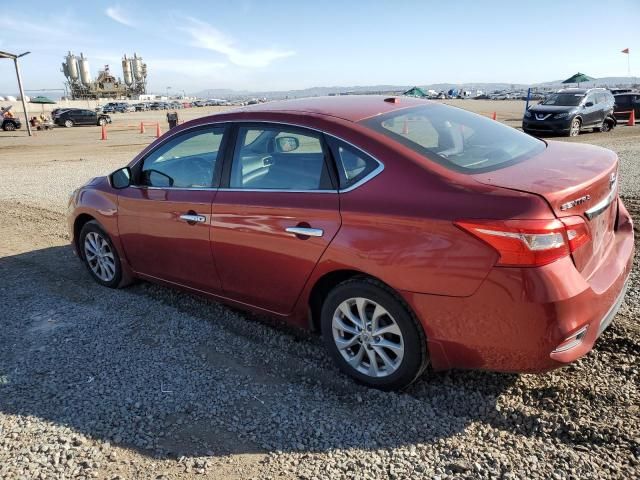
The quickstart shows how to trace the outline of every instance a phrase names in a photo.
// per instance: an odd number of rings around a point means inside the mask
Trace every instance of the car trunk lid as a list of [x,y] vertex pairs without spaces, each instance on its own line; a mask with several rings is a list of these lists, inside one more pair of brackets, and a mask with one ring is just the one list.
[[558,218],[577,216],[582,217],[589,227],[591,241],[573,253],[573,259],[576,266],[583,275],[589,277],[601,260],[613,238],[617,211],[617,180],[618,158],[612,151],[589,145],[560,142],[548,142],[548,146],[541,154],[519,163],[494,171],[472,175],[480,183],[536,194],[543,197],[548,203]]

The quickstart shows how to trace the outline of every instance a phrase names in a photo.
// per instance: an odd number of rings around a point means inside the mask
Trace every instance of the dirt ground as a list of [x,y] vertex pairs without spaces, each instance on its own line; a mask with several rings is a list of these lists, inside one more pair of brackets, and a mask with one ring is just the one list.
[[[0,278],[0,305],[11,305],[1,316],[24,317],[24,328],[0,334],[9,355],[0,360],[0,391],[19,370],[17,356],[31,359],[34,365],[48,358],[51,342],[70,356],[69,367],[52,361],[16,392],[41,392],[38,400],[0,399],[0,453],[0,478],[101,478],[324,478],[322,465],[336,466],[330,475],[358,478],[357,469],[342,469],[353,453],[366,462],[370,451],[378,452],[375,462],[387,468],[390,461],[382,452],[408,451],[406,458],[419,465],[414,455],[424,455],[424,475],[430,478],[474,478],[474,461],[484,468],[491,463],[478,451],[494,448],[497,464],[513,467],[514,478],[527,478],[527,472],[542,471],[548,479],[573,458],[577,478],[631,478],[638,467],[637,400],[637,383],[638,347],[638,275],[634,275],[631,289],[635,296],[614,322],[613,332],[603,336],[604,347],[568,371],[537,376],[501,376],[492,374],[454,373],[423,380],[405,396],[391,394],[412,422],[412,408],[441,404],[443,412],[451,398],[434,388],[454,389],[475,413],[448,412],[450,426],[427,440],[406,426],[406,439],[379,443],[332,441],[333,423],[321,424],[321,433],[304,433],[324,404],[349,418],[360,415],[364,396],[383,402],[390,397],[353,386],[325,362],[318,340],[304,339],[297,355],[299,339],[287,332],[221,306],[160,287],[142,284],[123,291],[109,291],[94,284],[69,250],[65,215],[69,194],[90,178],[116,170],[155,139],[155,121],[166,131],[165,111],[113,114],[107,141],[102,141],[99,127],[58,128],[26,137],[26,131],[0,132]],[[581,443],[551,440],[558,450],[547,454],[551,469],[501,458],[516,450],[545,451],[550,440],[524,429],[522,420],[485,421],[503,406],[522,411],[530,422],[552,410],[555,416],[569,415],[558,406],[563,395],[573,395],[573,385],[590,392],[582,412],[593,436]],[[121,370],[90,397],[93,401],[78,410],[95,411],[93,418],[67,416],[69,405],[44,388],[54,370],[82,382],[90,382],[78,373],[94,354],[106,371],[118,352],[126,352],[131,371]],[[615,150],[621,158],[621,192],[636,222],[640,221],[640,125],[633,127],[620,126],[608,134],[587,133],[563,141],[594,143]],[[163,406],[170,388],[159,382],[147,392],[145,379],[170,383],[193,367],[177,372],[175,363],[187,362],[180,348],[205,362],[197,367],[212,370],[228,386],[237,381],[238,392],[218,391],[215,384],[178,384],[172,391],[211,388],[211,395],[136,414],[150,404]],[[499,121],[518,127],[525,103],[517,101],[460,100],[447,102],[489,117],[495,111]],[[621,408],[628,408],[632,421],[620,446],[603,432],[619,418]],[[471,466],[467,470],[443,459],[441,472],[426,458],[452,451]],[[244,352],[242,359],[235,354],[206,350],[208,335]],[[216,106],[179,110],[182,121],[220,111]],[[628,341],[622,371],[606,364],[617,354],[613,346]],[[278,418],[278,403],[309,418],[298,425],[294,420]],[[528,396],[557,388],[565,391],[547,402],[538,402]],[[61,336],[56,333],[96,317],[103,321]],[[118,417],[125,408],[131,423],[102,425],[106,417]],[[600,404],[598,394],[623,395],[620,405]],[[628,456],[615,471],[608,469],[607,462],[614,455]],[[613,384],[590,379],[591,370],[600,369],[599,375],[617,378]],[[125,331],[145,347],[113,339]],[[183,344],[171,345],[160,327],[183,340]],[[317,448],[307,448],[308,436],[327,440]],[[155,357],[137,357],[157,345],[163,345]],[[261,430],[265,418],[277,418],[277,425]],[[137,365],[157,361],[160,368],[151,371]],[[71,460],[58,460],[57,443],[64,454],[73,453]],[[141,435],[129,438],[130,425],[139,426]],[[292,349],[281,357],[269,353],[284,347]],[[303,447],[289,450],[288,435]],[[77,406],[86,397],[68,393]],[[90,375],[98,389],[101,372]],[[490,478],[493,466],[476,475]],[[513,443],[489,445],[497,437]],[[464,426],[455,423],[465,415],[470,419]],[[146,133],[139,133],[140,122],[146,122]],[[405,406],[404,402],[418,402],[418,407]],[[274,432],[281,432],[283,439],[273,439]],[[473,396],[493,399],[487,404]],[[420,477],[419,470],[407,476]],[[256,422],[255,430],[245,428]]]

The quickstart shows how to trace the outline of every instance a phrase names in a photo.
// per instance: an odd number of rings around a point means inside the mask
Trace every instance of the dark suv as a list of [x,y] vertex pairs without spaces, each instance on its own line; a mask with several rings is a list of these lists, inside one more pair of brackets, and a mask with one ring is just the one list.
[[527,133],[536,134],[562,134],[570,136],[577,136],[582,130],[589,129],[606,132],[615,127],[616,121],[613,115],[614,105],[614,98],[609,90],[602,88],[583,89],[579,88],[568,88],[549,95],[545,100],[531,107],[525,112],[522,125],[523,130]]
[[615,105],[614,114],[619,121],[628,121],[631,110],[635,110],[635,120],[640,121],[640,91],[637,92],[631,91],[615,95]]
[[19,119],[15,117],[11,118],[4,118],[0,115],[0,128],[5,131],[13,131],[21,128],[21,122]]
[[54,117],[53,120],[56,125],[68,127],[72,127],[76,125],[106,125],[107,123],[111,123],[111,119],[109,115],[96,113],[95,111],[83,109],[69,109],[63,111]]

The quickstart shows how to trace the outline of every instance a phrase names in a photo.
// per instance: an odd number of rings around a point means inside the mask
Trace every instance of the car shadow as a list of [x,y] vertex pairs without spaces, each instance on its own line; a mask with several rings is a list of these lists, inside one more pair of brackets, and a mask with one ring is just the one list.
[[433,443],[459,434],[477,422],[525,436],[537,436],[535,416],[514,410],[502,411],[499,405],[501,395],[525,396],[517,387],[518,375],[477,372],[428,373],[403,393],[386,393],[358,386],[337,371],[329,361],[317,337],[297,333],[264,320],[258,321],[213,302],[174,290],[142,282],[120,291],[97,286],[68,247],[54,247],[0,258],[0,295],[3,323],[0,334],[0,410],[3,414],[36,417],[74,430],[92,438],[129,448],[154,458],[288,451],[314,452],[348,448],[388,448],[419,443]]

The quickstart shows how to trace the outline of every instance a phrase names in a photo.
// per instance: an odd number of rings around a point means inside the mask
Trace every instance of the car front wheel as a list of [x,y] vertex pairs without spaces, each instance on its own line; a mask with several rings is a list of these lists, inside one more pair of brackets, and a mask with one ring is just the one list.
[[104,126],[108,123],[107,122],[105,118],[100,118],[98,121],[98,125],[100,126]]
[[574,118],[571,123],[569,134],[570,137],[578,136],[580,132],[581,128],[581,120],[578,118]]
[[15,131],[16,129],[15,124],[11,122],[7,122],[3,127],[4,130],[7,131]]
[[96,221],[89,221],[82,228],[79,238],[78,246],[85,264],[88,270],[96,282],[104,286],[112,288],[116,288],[120,285],[122,278],[122,269],[120,260],[117,252],[113,245],[109,236]]
[[418,378],[428,363],[428,358],[423,330],[404,302],[390,289],[380,282],[366,278],[356,278],[342,283],[332,290],[323,304],[321,318],[323,338],[328,351],[341,370],[362,384],[383,390],[394,390],[406,387]]
[[71,120],[66,120],[64,121],[64,125],[66,128],[70,128],[74,126],[74,122]]

